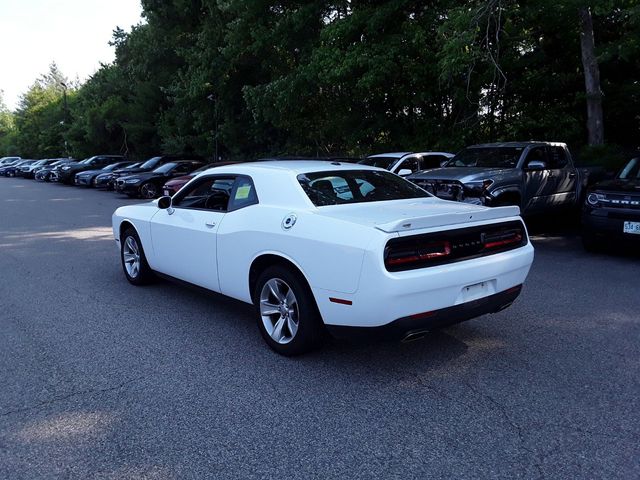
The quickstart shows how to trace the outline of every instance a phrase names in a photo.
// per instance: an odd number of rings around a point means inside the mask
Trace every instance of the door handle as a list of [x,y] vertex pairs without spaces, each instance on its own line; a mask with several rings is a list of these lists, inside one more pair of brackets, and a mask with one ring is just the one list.
[[205,224],[207,227],[211,228],[215,227],[216,223],[211,221],[206,221]]

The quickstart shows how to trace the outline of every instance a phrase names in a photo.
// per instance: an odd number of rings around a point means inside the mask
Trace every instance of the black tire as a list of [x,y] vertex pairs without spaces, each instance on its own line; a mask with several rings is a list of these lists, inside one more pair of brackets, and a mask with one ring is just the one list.
[[[253,294],[254,304],[256,311],[258,327],[263,338],[270,348],[284,356],[294,356],[309,352],[320,346],[326,337],[324,326],[312,293],[306,281],[300,273],[284,265],[275,265],[265,269],[258,277]],[[268,283],[275,280],[283,282],[293,292],[296,302],[295,315],[297,319],[297,330],[286,343],[280,343],[272,338],[264,322],[272,318],[275,326],[278,319],[284,318],[278,312],[264,320],[261,311],[261,296]],[[288,323],[282,328],[290,334]],[[275,299],[274,295],[270,298]],[[295,318],[292,314],[291,319]]]
[[[135,229],[131,228],[127,228],[122,235],[120,241],[121,264],[125,275],[128,281],[132,284],[138,286],[148,284],[153,281],[155,276],[147,262],[142,243]],[[130,237],[138,248],[138,263],[139,267],[137,273],[128,271],[125,261],[125,250],[129,248],[130,243],[127,243]]]
[[588,232],[582,232],[582,242],[584,249],[588,252],[594,253],[598,253],[602,251],[604,247],[602,241],[593,234]]

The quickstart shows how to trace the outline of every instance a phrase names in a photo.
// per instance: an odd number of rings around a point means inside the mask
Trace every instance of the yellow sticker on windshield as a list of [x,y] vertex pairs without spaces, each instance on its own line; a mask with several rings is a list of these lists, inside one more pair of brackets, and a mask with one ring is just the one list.
[[237,189],[235,197],[236,200],[240,200],[249,198],[251,187],[250,185],[246,185],[244,186],[239,186]]

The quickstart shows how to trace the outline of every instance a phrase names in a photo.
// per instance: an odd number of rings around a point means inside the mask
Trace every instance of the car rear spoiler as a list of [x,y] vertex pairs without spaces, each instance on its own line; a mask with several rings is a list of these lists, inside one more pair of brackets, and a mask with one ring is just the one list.
[[446,213],[428,216],[414,217],[409,217],[399,220],[395,220],[387,223],[377,224],[376,228],[386,233],[399,232],[452,225],[478,221],[486,221],[516,216],[520,215],[520,208],[517,206],[505,206],[503,207],[497,207],[471,212]]

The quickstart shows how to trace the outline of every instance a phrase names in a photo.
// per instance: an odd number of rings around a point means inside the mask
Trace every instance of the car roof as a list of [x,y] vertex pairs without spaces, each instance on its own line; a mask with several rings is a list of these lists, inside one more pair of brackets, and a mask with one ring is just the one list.
[[497,148],[506,147],[519,148],[523,148],[534,145],[564,145],[564,143],[557,142],[541,141],[514,141],[510,142],[499,142],[480,144],[471,145],[466,148]]
[[391,152],[387,153],[383,153],[379,154],[371,155],[365,158],[391,157],[394,158],[400,158],[407,155],[408,155],[414,152]]
[[275,160],[264,160],[266,161],[241,163],[232,165],[218,166],[204,171],[202,174],[217,173],[228,173],[241,174],[258,173],[261,171],[283,171],[290,172],[296,175],[320,171],[363,170],[387,171],[381,168],[345,162],[329,161],[299,160],[279,161]]

